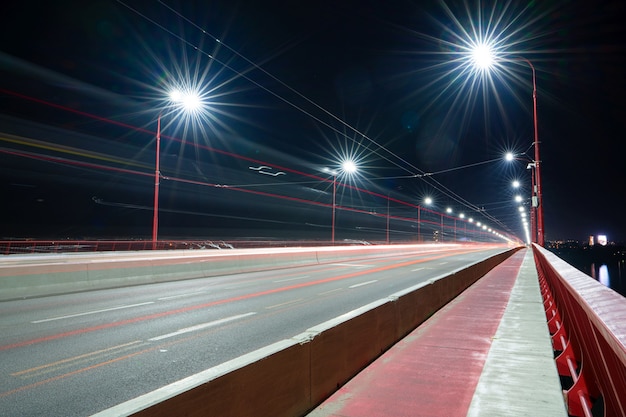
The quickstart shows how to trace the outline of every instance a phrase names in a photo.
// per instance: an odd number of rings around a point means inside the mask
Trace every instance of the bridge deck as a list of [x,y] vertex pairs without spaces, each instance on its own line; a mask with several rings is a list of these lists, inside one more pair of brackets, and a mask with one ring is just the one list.
[[307,417],[323,417],[482,416],[567,416],[560,383],[557,373],[535,267],[531,250],[523,249],[494,269],[356,376],[321,405],[311,412]]

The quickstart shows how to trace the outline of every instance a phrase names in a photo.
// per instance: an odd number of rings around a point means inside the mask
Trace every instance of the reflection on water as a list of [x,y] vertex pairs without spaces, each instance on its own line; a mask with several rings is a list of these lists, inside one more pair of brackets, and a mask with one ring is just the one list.
[[621,294],[626,296],[626,282],[623,271],[624,263],[622,262],[616,262],[614,263],[591,263],[589,270],[590,270],[590,276],[607,287],[612,289]]
[[[610,281],[610,277],[608,267],[606,264],[602,264],[597,269],[595,264],[591,264],[591,276],[598,281],[607,287],[611,288]],[[596,273],[596,269],[598,271],[596,275]]]
[[588,275],[602,284],[620,294],[626,297],[626,247],[618,246],[613,246],[601,247],[597,246],[591,247],[573,247],[553,248],[552,251],[559,257],[582,272]]

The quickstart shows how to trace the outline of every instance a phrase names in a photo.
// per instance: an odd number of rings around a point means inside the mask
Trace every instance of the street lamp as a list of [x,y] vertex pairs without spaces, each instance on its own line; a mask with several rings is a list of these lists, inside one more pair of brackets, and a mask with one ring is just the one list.
[[324,168],[324,171],[330,173],[333,177],[333,186],[332,209],[331,236],[331,241],[334,246],[335,243],[335,234],[336,212],[336,180],[338,174],[343,173],[351,175],[357,172],[358,168],[355,162],[351,160],[346,160],[342,162],[339,170]]
[[[418,244],[421,240],[421,205],[417,205],[417,228]],[[423,201],[423,205],[429,206],[433,203],[433,199],[430,197],[425,197]]]
[[[159,194],[160,174],[160,148],[161,124],[162,110],[158,116],[157,121],[156,144],[156,155],[154,181],[154,203],[153,214],[152,237],[152,250],[157,249],[158,233]],[[172,90],[169,94],[169,99],[170,103],[177,106],[180,110],[192,112],[197,110],[203,105],[199,95],[194,92],[183,92],[179,90]]]
[[[534,159],[534,174],[533,193],[537,196],[533,198],[533,203],[536,204],[537,220],[537,242],[540,246],[544,246],[544,229],[542,196],[540,166],[540,158],[538,134],[537,109],[537,100],[536,73],[533,65],[527,58],[520,56],[512,58],[515,60],[521,60],[528,64],[532,72],[532,84],[534,137],[535,158]],[[473,48],[471,56],[471,62],[477,70],[484,71],[489,71],[495,64],[497,57],[494,49],[489,43],[479,43]]]
[[[464,221],[464,239],[467,239],[467,222]],[[463,220],[465,219],[465,215],[464,213],[460,213],[459,216],[459,218]]]
[[[456,218],[457,217],[453,217],[453,241],[456,241],[457,237]],[[447,209],[446,207],[446,213],[450,215],[452,215],[453,211],[452,208],[448,207]],[[443,227],[441,228],[443,229]],[[443,232],[443,230],[441,231]]]

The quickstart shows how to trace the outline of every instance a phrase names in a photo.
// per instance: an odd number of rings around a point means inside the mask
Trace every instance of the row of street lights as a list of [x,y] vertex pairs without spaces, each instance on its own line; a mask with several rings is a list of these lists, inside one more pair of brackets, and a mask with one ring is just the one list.
[[[537,116],[537,96],[535,68],[529,60],[523,57],[517,57],[514,59],[526,62],[532,70],[534,139],[534,159],[528,167],[532,169],[531,225],[532,241],[544,247],[544,229],[539,147]],[[152,235],[152,248],[157,249],[158,235],[159,194],[160,174],[160,148],[161,122],[162,112],[157,119],[155,172],[154,177],[154,205]],[[176,111],[192,112],[198,110],[202,105],[202,100],[195,92],[175,90],[169,94],[170,104],[174,106]],[[495,63],[495,53],[489,45],[481,44],[475,47],[473,53],[473,63],[476,68],[483,71],[489,71]],[[327,170],[333,177],[332,223],[331,240],[334,245],[335,242],[336,195],[337,181],[337,175],[341,173],[352,174],[358,169],[353,161],[345,161],[341,166],[340,170]],[[418,237],[420,234],[420,206],[418,206]],[[430,205],[432,200],[426,199],[425,204]],[[513,159],[512,155],[506,157]],[[442,228],[443,226],[443,213],[442,215]]]
[[[332,192],[332,206],[331,243],[335,245],[336,216],[337,204],[337,177],[341,175],[349,176],[355,174],[359,169],[353,160],[345,160],[337,169],[323,168],[323,172],[331,175],[333,187]],[[157,249],[158,237],[159,183],[161,178],[160,171],[160,146],[161,124],[161,114],[157,120],[156,153],[155,174],[153,231],[153,237],[152,241],[153,249]],[[200,101],[190,99],[184,100],[185,97],[178,94],[171,94],[171,103],[177,106],[177,110],[190,111],[196,111],[201,103]],[[430,197],[425,197],[421,204],[417,204],[417,231],[418,241],[421,241],[422,234],[420,229],[422,223],[421,214],[423,207],[428,207],[433,205],[433,199]],[[390,223],[390,209],[389,204],[391,200],[387,194],[387,222],[386,235],[387,243],[389,243]],[[491,232],[486,225],[479,222],[474,222],[474,218],[469,218],[466,223],[474,224],[478,227]],[[457,217],[452,216],[453,212],[452,208],[448,207],[445,210],[448,217],[452,217],[455,223],[454,232],[456,237],[456,225]],[[437,237],[443,241],[444,235],[444,214],[440,212],[441,218],[441,234]],[[515,159],[513,153],[506,153],[504,158],[507,162]],[[464,220],[466,216],[461,212],[457,218]],[[486,162],[494,162],[502,159],[494,159]],[[515,184],[519,187],[519,181]],[[516,198],[521,199],[521,195]]]

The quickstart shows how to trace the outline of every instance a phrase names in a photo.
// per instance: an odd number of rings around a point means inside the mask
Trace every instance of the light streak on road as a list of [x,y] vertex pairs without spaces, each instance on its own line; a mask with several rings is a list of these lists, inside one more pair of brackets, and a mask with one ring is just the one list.
[[47,322],[72,318],[88,315],[96,314],[106,312],[130,308],[152,304],[155,302],[151,301],[142,303],[127,305],[113,307],[105,309],[88,311],[84,312],[67,315],[54,317],[31,321],[32,324],[35,324]]

